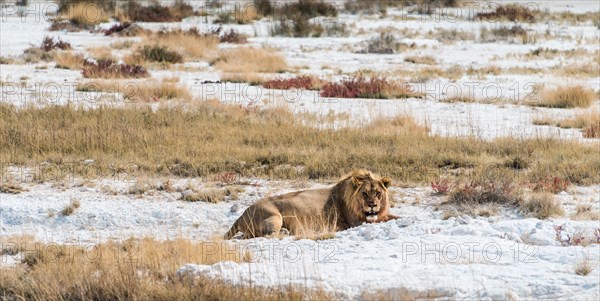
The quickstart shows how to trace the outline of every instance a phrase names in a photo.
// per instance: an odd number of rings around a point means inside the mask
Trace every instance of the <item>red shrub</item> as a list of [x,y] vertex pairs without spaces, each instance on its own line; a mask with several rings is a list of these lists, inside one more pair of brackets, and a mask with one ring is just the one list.
[[309,90],[314,89],[317,84],[318,80],[310,76],[300,76],[300,77],[285,79],[277,79],[268,81],[262,84],[265,88],[286,90],[291,89],[302,89]]
[[69,42],[61,41],[59,38],[55,43],[53,38],[46,36],[45,36],[40,47],[43,50],[47,52],[57,48],[63,50],[67,50],[72,48]]
[[566,191],[571,182],[567,179],[563,179],[559,177],[555,176],[555,177],[548,176],[546,179],[542,179],[537,182],[529,184],[534,191],[544,191],[554,193],[554,194],[562,191]]
[[98,60],[97,62],[85,61],[84,64],[85,67],[82,71],[82,76],[85,78],[142,78],[150,76],[145,68],[139,65],[117,64],[113,61],[109,60]]
[[423,97],[424,95],[420,93],[415,93],[406,86],[397,84],[389,81],[385,78],[372,78],[368,80],[363,77],[361,77],[345,80],[339,83],[328,83],[324,85],[320,96],[327,97],[352,98],[370,98],[381,99],[394,98]]

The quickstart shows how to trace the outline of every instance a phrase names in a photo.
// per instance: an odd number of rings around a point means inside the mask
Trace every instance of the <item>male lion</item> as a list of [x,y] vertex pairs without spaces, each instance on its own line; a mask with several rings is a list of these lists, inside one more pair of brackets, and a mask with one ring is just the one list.
[[282,228],[288,229],[291,235],[310,232],[320,232],[325,230],[340,231],[366,223],[382,222],[399,218],[388,213],[389,209],[388,188],[391,183],[389,178],[382,178],[366,170],[361,169],[353,171],[341,179],[337,184],[330,188],[306,190],[270,197],[260,200],[246,209],[225,235],[225,239],[230,239],[240,231],[244,234],[244,238],[250,238],[275,234],[279,233]]

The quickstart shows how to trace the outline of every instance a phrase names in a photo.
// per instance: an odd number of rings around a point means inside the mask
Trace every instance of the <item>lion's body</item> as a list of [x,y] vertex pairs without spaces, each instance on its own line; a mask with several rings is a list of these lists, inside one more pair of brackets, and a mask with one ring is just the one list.
[[[259,201],[247,208],[225,235],[226,240],[240,232],[244,233],[244,238],[249,238],[277,234],[283,228],[288,229],[291,234],[296,234],[330,231],[338,231],[357,226],[365,222],[374,220],[379,222],[397,218],[388,214],[389,204],[386,187],[381,180],[366,170],[357,170],[348,175],[331,188],[315,189],[294,192],[266,198]],[[369,220],[363,211],[357,194],[363,184],[368,182],[371,187],[378,183],[384,192],[376,217]],[[356,184],[357,179],[361,180],[360,185]]]

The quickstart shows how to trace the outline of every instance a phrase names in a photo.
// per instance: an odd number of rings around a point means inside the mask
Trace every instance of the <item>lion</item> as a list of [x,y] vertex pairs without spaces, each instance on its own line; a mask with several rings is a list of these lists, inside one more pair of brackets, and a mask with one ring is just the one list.
[[291,235],[295,235],[313,232],[340,231],[367,223],[383,222],[399,218],[389,213],[390,204],[388,190],[392,180],[386,177],[381,177],[363,169],[353,171],[341,178],[340,182],[329,188],[315,189],[299,191],[261,199],[246,209],[224,236],[225,240],[236,236],[237,232],[242,232],[244,239],[278,234],[283,229],[287,229]]

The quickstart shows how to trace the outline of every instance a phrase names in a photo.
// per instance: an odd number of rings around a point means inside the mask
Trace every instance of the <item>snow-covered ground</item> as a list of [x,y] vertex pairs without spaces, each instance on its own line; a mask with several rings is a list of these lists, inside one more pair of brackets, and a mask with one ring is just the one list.
[[[600,291],[599,269],[595,268],[589,276],[575,275],[575,264],[588,259],[592,267],[598,267],[600,252],[600,225],[598,221],[577,221],[569,219],[576,205],[589,204],[596,210],[600,209],[600,186],[588,187],[575,187],[557,196],[566,209],[565,218],[542,220],[527,218],[517,211],[506,209],[501,215],[490,218],[461,216],[442,220],[442,212],[433,209],[444,199],[433,194],[429,187],[393,188],[398,205],[391,210],[402,219],[379,224],[369,224],[336,233],[335,238],[317,241],[291,238],[273,239],[260,238],[242,241],[225,241],[229,250],[248,250],[255,255],[250,263],[221,262],[211,266],[188,264],[178,271],[182,276],[189,273],[211,277],[223,277],[227,282],[265,286],[294,284],[324,289],[345,298],[357,298],[363,292],[388,291],[393,295],[400,287],[417,293],[433,289],[445,296],[460,299],[505,299],[509,295],[524,298],[583,300],[596,300]],[[124,240],[133,237],[154,237],[160,239],[184,238],[194,240],[209,240],[222,235],[247,206],[262,197],[299,189],[289,183],[250,179],[237,199],[216,204],[183,202],[178,199],[181,193],[150,190],[142,195],[130,195],[126,193],[134,183],[107,181],[76,181],[67,185],[38,184],[24,185],[28,191],[16,195],[0,194],[0,227],[3,238],[25,234],[34,236],[36,240],[49,243],[64,243],[85,246],[109,240]],[[78,200],[81,205],[71,216],[61,216],[59,212],[73,200]],[[591,245],[564,245],[558,240],[565,240],[569,237],[584,237]],[[186,187],[189,181],[196,186],[209,185],[194,179],[173,183],[174,187]],[[22,254],[12,256],[4,255],[3,264],[14,263]],[[304,183],[303,188],[324,187],[325,183]],[[562,226],[562,232],[557,236],[556,226]]]

